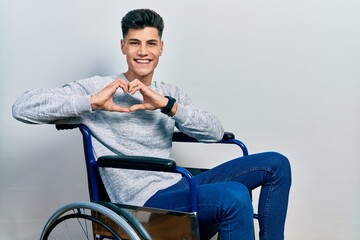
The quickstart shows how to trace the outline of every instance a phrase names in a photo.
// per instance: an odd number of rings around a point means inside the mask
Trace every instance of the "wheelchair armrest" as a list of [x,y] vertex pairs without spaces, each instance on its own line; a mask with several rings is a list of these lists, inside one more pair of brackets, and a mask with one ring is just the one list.
[[[172,140],[175,142],[199,142],[198,140],[194,138],[189,136],[186,134],[182,132],[174,132]],[[230,140],[235,139],[235,135],[233,133],[229,132],[225,132],[221,141],[226,141]]]
[[55,126],[57,130],[71,130],[79,127],[79,124],[74,125],[66,124],[56,124]]
[[171,172],[175,172],[176,166],[175,160],[152,157],[138,156],[121,156],[113,155],[111,156],[103,156],[97,159],[97,163],[98,167],[106,167],[119,168],[128,169],[143,170],[158,171]]

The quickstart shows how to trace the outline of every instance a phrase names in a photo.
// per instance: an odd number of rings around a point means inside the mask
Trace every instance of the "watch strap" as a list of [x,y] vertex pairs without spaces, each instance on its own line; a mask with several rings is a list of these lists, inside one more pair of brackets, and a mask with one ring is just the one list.
[[168,102],[166,106],[161,109],[161,112],[167,115],[170,115],[168,114],[172,111],[171,110],[173,107],[176,101],[177,100],[169,96],[165,96],[168,100]]

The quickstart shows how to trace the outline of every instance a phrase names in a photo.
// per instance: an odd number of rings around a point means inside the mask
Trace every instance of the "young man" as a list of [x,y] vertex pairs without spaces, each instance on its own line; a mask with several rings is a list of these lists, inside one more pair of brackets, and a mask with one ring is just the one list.
[[[183,132],[204,142],[211,142],[221,140],[223,133],[223,128],[216,117],[194,105],[187,95],[174,86],[153,80],[153,74],[163,50],[162,32],[164,27],[162,18],[154,11],[147,9],[139,9],[128,12],[122,20],[123,39],[121,41],[121,49],[127,60],[128,70],[124,73],[117,76],[103,77],[98,76],[69,83],[60,88],[50,89],[36,89],[25,93],[13,104],[13,116],[18,120],[29,123],[63,123],[74,124],[83,123],[91,129],[96,156],[109,155],[138,155],[170,158],[174,126]],[[277,153],[261,153],[231,160],[196,177],[198,200],[200,232],[202,239],[209,239],[219,230],[222,239],[253,239],[253,231],[252,206],[248,191],[261,186],[261,191],[258,208],[260,229],[260,239],[274,239],[279,240],[284,238],[284,228],[291,180],[290,165],[285,157]],[[187,184],[178,174],[118,169],[100,169],[100,173],[111,200],[115,202],[184,211],[189,210],[190,204],[187,198]]]

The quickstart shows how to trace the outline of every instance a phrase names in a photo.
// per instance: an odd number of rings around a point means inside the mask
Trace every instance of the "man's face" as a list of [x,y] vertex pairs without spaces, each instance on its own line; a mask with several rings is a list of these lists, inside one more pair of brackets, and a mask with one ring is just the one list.
[[129,29],[128,33],[125,39],[121,40],[121,49],[123,54],[126,55],[126,58],[128,66],[128,70],[126,76],[130,81],[136,78],[140,80],[147,85],[151,84],[153,74],[163,50],[163,43],[159,36],[158,30],[154,27],[146,27],[143,29]]

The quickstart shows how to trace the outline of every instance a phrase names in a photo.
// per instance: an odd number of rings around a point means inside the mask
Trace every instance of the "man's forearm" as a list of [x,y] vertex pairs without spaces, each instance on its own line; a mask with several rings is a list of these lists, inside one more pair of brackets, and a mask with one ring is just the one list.
[[57,94],[53,91],[48,89],[37,89],[25,93],[20,97],[16,101],[13,105],[12,112],[14,118],[20,121],[27,123],[50,123],[57,120],[66,118],[71,117],[76,117],[81,115],[82,113],[91,111],[90,106],[90,96],[88,95],[83,96],[79,95],[67,95]]

